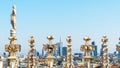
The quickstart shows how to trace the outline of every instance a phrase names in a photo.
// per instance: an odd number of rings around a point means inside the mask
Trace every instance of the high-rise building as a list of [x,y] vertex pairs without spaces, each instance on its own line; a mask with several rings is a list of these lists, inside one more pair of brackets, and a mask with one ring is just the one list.
[[57,44],[57,54],[58,56],[62,56],[62,52],[63,42],[61,42],[61,37],[60,40]]
[[43,49],[45,48],[42,48],[42,57],[46,57],[48,53],[46,53],[48,52]]
[[[118,51],[118,57],[120,57],[120,51]],[[118,43],[120,46],[120,41]]]
[[91,52],[91,56],[97,57],[97,45],[95,45],[95,41],[93,41],[92,44],[94,47],[94,51]]
[[34,56],[39,56],[39,52],[35,49],[34,50]]
[[104,55],[103,54],[103,47],[104,47],[102,43],[100,51],[100,56]]
[[118,57],[120,57],[120,51],[118,51]]
[[54,50],[53,52],[53,56],[57,56],[57,50]]
[[81,53],[74,53],[74,59],[73,57],[74,61],[79,60],[81,60],[82,62],[83,54]]
[[62,56],[65,56],[66,58],[67,54],[67,47],[65,46],[63,47],[62,48]]
[[37,56],[37,51],[38,50],[34,49],[34,56]]
[[44,57],[44,49],[42,47],[42,57]]

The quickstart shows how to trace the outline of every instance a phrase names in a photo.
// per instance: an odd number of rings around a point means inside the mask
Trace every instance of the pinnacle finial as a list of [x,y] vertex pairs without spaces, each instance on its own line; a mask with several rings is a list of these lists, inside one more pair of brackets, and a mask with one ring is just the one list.
[[35,36],[31,36],[29,42],[31,44],[33,44],[35,42],[34,37]]
[[13,9],[16,9],[16,5],[13,5]]
[[86,41],[86,42],[91,40],[92,39],[88,36],[86,36],[82,39]]
[[69,43],[73,42],[72,41],[71,36],[67,36],[66,42],[67,41]]
[[107,42],[108,40],[107,36],[105,34],[102,39],[102,42]]
[[47,37],[48,40],[53,40],[54,39],[52,35],[48,36]]

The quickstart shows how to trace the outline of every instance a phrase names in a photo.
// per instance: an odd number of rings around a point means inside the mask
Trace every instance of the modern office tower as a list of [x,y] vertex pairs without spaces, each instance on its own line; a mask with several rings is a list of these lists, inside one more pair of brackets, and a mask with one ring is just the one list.
[[37,56],[37,51],[38,50],[34,49],[34,56]]
[[44,49],[42,47],[42,57],[44,57]]
[[39,56],[39,53],[35,48],[34,52],[34,56]]
[[103,43],[101,46],[100,52],[100,56],[104,55],[103,54],[103,50],[102,52],[103,48]]
[[62,56],[62,52],[63,42],[61,42],[61,37],[60,40],[57,44],[57,54],[58,56]]
[[[120,57],[120,51],[118,51],[118,57]],[[118,45],[120,45],[120,41],[119,39]]]
[[117,55],[118,55],[119,58],[120,56],[120,50]]
[[81,53],[74,53],[74,61],[79,60],[81,60],[82,62],[83,54]]
[[97,57],[97,45],[95,45],[95,41],[93,41],[92,44],[94,47],[94,51],[91,51],[91,56],[96,57]]
[[57,56],[57,50],[56,50],[54,51],[53,52],[53,56]]
[[63,47],[62,48],[62,56],[66,57],[67,55],[67,47],[65,46]]

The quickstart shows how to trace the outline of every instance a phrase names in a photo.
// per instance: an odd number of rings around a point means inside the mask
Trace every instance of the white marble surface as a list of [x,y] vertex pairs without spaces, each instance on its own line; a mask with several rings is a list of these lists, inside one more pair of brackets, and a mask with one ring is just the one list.
[[0,61],[0,68],[3,68],[3,63],[4,62]]

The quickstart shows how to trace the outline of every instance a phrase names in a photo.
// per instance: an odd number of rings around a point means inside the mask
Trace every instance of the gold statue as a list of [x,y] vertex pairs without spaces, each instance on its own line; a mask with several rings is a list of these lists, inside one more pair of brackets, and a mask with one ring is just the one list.
[[16,6],[14,4],[13,9],[11,16],[11,24],[14,30],[16,30]]

